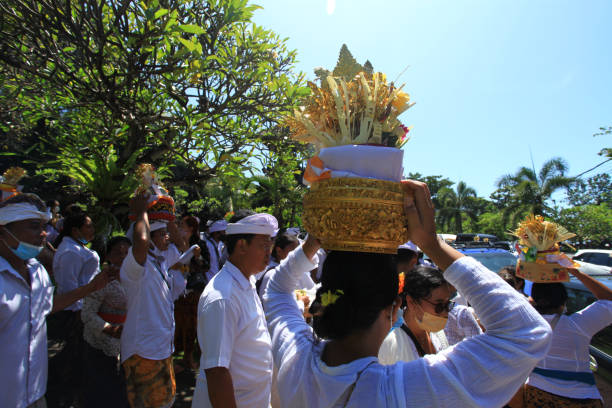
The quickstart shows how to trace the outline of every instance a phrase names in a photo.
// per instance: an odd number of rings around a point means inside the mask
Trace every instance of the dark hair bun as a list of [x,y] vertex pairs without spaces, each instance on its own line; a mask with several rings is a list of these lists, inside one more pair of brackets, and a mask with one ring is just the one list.
[[[313,327],[318,337],[329,339],[340,339],[356,331],[366,329],[372,325],[382,310],[393,303],[397,296],[398,290],[398,274],[393,255],[352,252],[333,251],[325,258],[321,281],[322,285],[310,309],[314,316]],[[322,303],[322,296],[337,295],[335,301],[325,306]]]

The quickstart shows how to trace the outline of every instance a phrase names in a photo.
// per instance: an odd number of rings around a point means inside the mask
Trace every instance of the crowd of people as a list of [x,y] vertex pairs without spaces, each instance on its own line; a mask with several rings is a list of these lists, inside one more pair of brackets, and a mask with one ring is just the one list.
[[[588,345],[593,335],[612,322],[612,290],[574,268],[569,270],[600,300],[572,315],[563,314],[567,296],[563,284],[533,284],[531,299],[522,293],[523,284],[512,269],[492,272],[437,238],[433,208],[426,185],[404,180],[406,192],[405,214],[411,241],[399,247],[397,255],[342,251],[325,251],[316,237],[280,227],[273,215],[238,210],[231,220],[201,220],[187,213],[178,220],[159,219],[150,212],[151,198],[142,190],[130,200],[130,225],[125,235],[108,237],[104,251],[93,251],[89,246],[95,235],[95,220],[75,204],[62,211],[55,199],[45,203],[34,194],[20,193],[0,202],[0,405],[8,407],[171,407],[176,400],[176,371],[197,370],[192,407],[506,407],[602,407],[602,400],[589,367]],[[61,342],[62,348],[49,359],[48,338]]]

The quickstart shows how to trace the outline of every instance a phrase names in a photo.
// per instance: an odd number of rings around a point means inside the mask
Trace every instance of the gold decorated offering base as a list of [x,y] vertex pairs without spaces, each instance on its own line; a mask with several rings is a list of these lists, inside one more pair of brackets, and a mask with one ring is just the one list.
[[570,280],[568,272],[566,268],[558,264],[550,263],[527,262],[519,260],[516,273],[517,276],[536,283],[546,283],[567,282]]
[[312,184],[310,190],[303,198],[304,209],[302,219],[305,229],[320,239],[323,249],[332,250],[383,253],[395,254],[399,245],[409,240],[405,222],[403,194],[401,183],[374,179],[354,178],[330,178]]

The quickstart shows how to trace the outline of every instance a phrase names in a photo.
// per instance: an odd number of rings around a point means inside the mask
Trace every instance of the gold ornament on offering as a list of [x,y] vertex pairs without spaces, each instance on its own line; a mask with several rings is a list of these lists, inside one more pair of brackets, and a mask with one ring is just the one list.
[[516,230],[510,233],[518,238],[521,249],[519,253],[520,258],[517,265],[517,276],[527,279],[534,282],[542,283],[565,282],[569,280],[568,268],[575,268],[579,266],[564,254],[560,252],[558,243],[576,236],[569,232],[563,227],[555,223],[544,220],[542,216],[529,215],[518,226]]
[[[405,226],[403,190],[399,181],[401,177],[401,154],[398,150],[407,142],[409,129],[398,120],[398,116],[414,105],[406,92],[387,81],[385,74],[373,71],[372,65],[368,61],[361,67],[343,44],[336,68],[331,72],[319,67],[315,70],[321,86],[308,81],[311,93],[304,106],[295,110],[294,114],[286,119],[294,140],[314,144],[317,150],[349,145],[366,145],[388,148],[400,154],[398,175],[391,181],[360,173],[356,176],[345,168],[338,169],[343,175],[334,176],[318,155],[310,160],[304,178],[310,185],[310,190],[304,197],[304,208],[302,219],[306,230],[320,239],[324,249],[333,250],[385,253],[397,253],[397,247],[408,240],[408,232]],[[355,152],[360,151],[361,157],[352,163],[367,161],[365,148],[355,146]],[[390,162],[382,161],[378,167],[389,166]]]
[[330,178],[313,184],[304,198],[304,212],[302,218],[305,229],[320,239],[323,247],[329,250],[386,253],[395,254],[399,245],[408,240],[408,232],[404,224],[405,220],[403,205],[403,191],[400,183],[374,179],[352,178]]

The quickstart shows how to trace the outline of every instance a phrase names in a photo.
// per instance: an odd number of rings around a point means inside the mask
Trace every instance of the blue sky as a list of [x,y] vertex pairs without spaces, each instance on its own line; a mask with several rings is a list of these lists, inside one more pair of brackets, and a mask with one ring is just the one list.
[[[374,1],[348,0],[262,0],[254,2],[264,8],[255,13],[254,21],[288,39],[289,47],[298,51],[298,68],[312,80],[314,67],[334,68],[341,45],[345,42],[358,62],[371,61],[375,70],[383,72],[392,80],[407,66],[409,67],[397,83],[402,83],[416,105],[399,118],[407,125],[412,125],[412,138],[404,148],[404,172],[418,172],[424,175],[442,175],[456,182],[463,181],[475,188],[479,196],[488,197],[500,176],[514,172],[521,166],[531,166],[530,151],[537,171],[547,159],[558,156],[568,160],[571,175],[577,175],[604,160],[596,154],[603,148],[612,146],[612,136],[591,136],[602,126],[612,126],[612,1],[493,0],[449,1],[433,0]],[[612,171],[612,161],[586,176]]]

